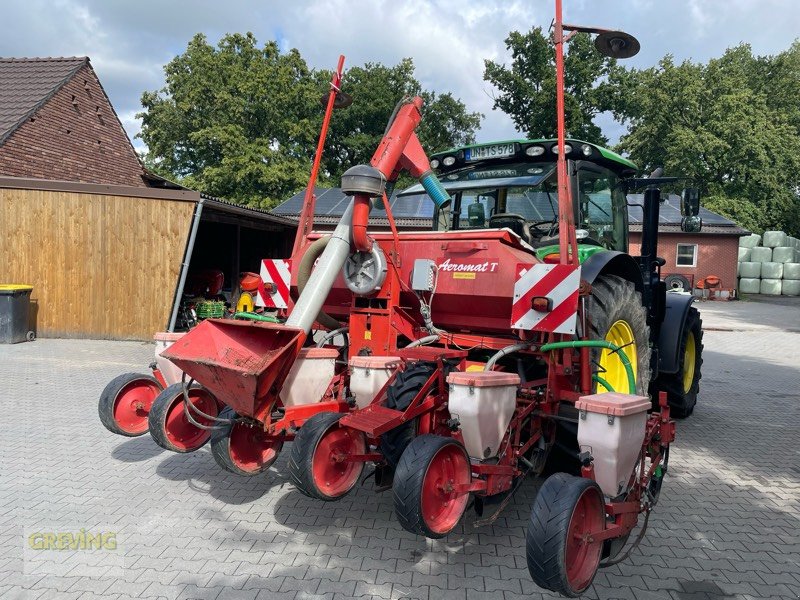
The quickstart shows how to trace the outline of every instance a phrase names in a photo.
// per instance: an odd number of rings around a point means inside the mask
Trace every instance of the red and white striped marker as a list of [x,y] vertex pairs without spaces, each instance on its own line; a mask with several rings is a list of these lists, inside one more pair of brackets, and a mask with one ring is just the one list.
[[[288,259],[263,259],[260,272],[262,282],[259,286],[255,301],[255,305],[260,307],[271,308],[284,309],[288,308],[290,282],[290,267],[291,261]],[[267,292],[265,284],[272,284],[272,293]]]
[[[515,283],[511,320],[511,328],[555,333],[574,334],[576,330],[580,275],[580,266],[543,264],[517,264],[517,279]],[[548,311],[538,311],[531,306],[534,298],[548,298],[550,306]]]

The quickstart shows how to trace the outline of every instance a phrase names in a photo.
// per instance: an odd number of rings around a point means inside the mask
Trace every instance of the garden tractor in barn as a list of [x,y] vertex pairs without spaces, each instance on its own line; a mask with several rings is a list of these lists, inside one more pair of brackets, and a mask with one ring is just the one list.
[[[301,217],[289,286],[296,292],[281,323],[207,319],[161,353],[185,374],[170,415],[156,418],[178,451],[198,448],[193,434],[211,435],[214,458],[232,471],[253,475],[271,464],[284,441],[293,439],[288,467],[292,482],[303,494],[324,501],[340,500],[360,482],[367,463],[374,464],[376,488],[391,488],[396,517],[407,531],[431,538],[443,538],[457,526],[472,502],[480,526],[492,523],[528,475],[547,475],[531,509],[525,550],[530,574],[538,586],[574,597],[588,589],[599,567],[623,560],[644,535],[649,515],[658,501],[676,431],[670,413],[690,414],[700,376],[702,329],[689,295],[668,294],[658,272],[664,261],[657,256],[660,187],[675,182],[656,173],[647,178],[635,178],[636,166],[609,150],[565,136],[563,105],[563,45],[574,31],[597,33],[596,47],[613,57],[631,56],[639,46],[635,39],[621,32],[564,25],[557,0],[555,27],[558,111],[557,138],[472,145],[427,157],[414,131],[422,118],[419,97],[401,100],[369,164],[352,167],[342,177],[342,190],[353,197],[332,235],[312,234],[313,197]],[[396,180],[405,171],[420,182],[406,191],[431,204],[435,230],[397,233],[389,201]],[[644,189],[644,228],[641,256],[627,254],[626,191]],[[699,229],[697,193],[686,189],[682,201],[687,231]],[[369,214],[378,203],[385,209],[392,232],[370,233]],[[644,520],[635,541],[622,551],[641,514]],[[348,343],[333,346],[336,336]]]

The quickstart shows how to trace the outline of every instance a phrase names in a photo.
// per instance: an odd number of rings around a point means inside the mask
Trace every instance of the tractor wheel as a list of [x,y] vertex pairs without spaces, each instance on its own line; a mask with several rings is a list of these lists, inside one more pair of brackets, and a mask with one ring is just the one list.
[[695,408],[701,375],[703,343],[702,323],[699,312],[696,308],[690,307],[688,312],[681,339],[679,350],[679,368],[677,373],[669,375],[665,374],[659,377],[656,383],[656,388],[667,392],[671,416],[679,418],[685,418],[691,415]]
[[[210,439],[212,431],[200,428],[191,423],[185,414],[184,406],[183,383],[177,383],[167,387],[155,399],[148,416],[149,430],[155,442],[164,449],[180,453],[192,452],[200,448]],[[193,385],[188,392],[189,398],[193,405],[205,414],[216,417],[218,413],[218,407],[215,398],[205,389],[199,386]],[[209,427],[214,424],[211,420],[192,414],[194,420]]]
[[[589,338],[609,341],[623,348],[633,368],[636,384],[635,394],[647,396],[650,379],[650,362],[649,329],[646,310],[642,304],[641,295],[637,292],[633,283],[615,275],[602,275],[592,285],[592,294],[588,304],[589,330]],[[611,386],[614,391],[622,393],[635,393],[630,388],[625,368],[618,354],[610,350],[594,348],[591,351],[591,359],[597,375]],[[596,393],[610,392],[603,383],[595,382],[594,387]]]
[[338,500],[351,491],[356,484],[364,468],[364,461],[347,462],[347,456],[367,453],[367,443],[363,432],[339,426],[338,422],[345,415],[338,413],[325,412],[315,415],[306,421],[296,436],[292,445],[289,464],[289,473],[292,482],[301,493],[312,498],[327,501]]
[[533,580],[540,587],[570,597],[580,596],[591,584],[599,566],[603,545],[602,541],[588,541],[589,534],[602,530],[605,522],[604,500],[602,492],[595,481],[558,472],[546,480],[540,489],[533,505],[526,537],[526,554],[528,569]]
[[[249,421],[237,420],[219,429],[214,431],[211,437],[211,449],[213,457],[222,468],[236,474],[247,476],[257,475],[267,470],[276,460],[282,448],[283,441],[268,435],[258,423]],[[236,419],[237,415],[230,407],[226,407],[220,414],[220,418]]]
[[[403,411],[407,408],[434,371],[436,367],[429,363],[417,363],[400,373],[388,390],[386,406],[391,409]],[[380,438],[380,451],[391,466],[396,467],[409,443],[417,436],[417,418],[382,434]]]
[[152,376],[138,373],[127,373],[112,379],[106,386],[101,394],[98,406],[99,417],[104,426],[113,433],[130,437],[140,436],[148,431],[148,415],[154,400],[163,389],[161,384]]
[[471,483],[471,468],[469,459],[463,445],[451,438],[430,434],[426,434],[413,439],[403,453],[394,477],[393,494],[395,512],[403,528],[410,532],[435,539],[444,537],[457,525],[465,511],[469,500],[469,493],[452,491],[452,486]]

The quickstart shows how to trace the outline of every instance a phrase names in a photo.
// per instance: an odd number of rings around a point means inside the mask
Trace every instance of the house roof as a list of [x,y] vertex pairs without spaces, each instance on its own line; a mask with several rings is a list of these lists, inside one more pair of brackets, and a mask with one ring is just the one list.
[[4,142],[12,133],[56,93],[80,68],[89,63],[88,57],[0,58],[0,145]]
[[[431,226],[433,215],[433,203],[423,194],[400,196],[394,195],[390,200],[393,216],[398,226],[404,227],[427,228]],[[349,198],[338,188],[325,188],[315,187],[316,200],[314,222],[320,224],[336,224],[347,206]],[[723,216],[701,207],[700,216],[703,220],[703,233],[741,235],[750,233]],[[676,195],[668,195],[660,205],[659,224],[659,231],[668,232],[679,232],[682,216],[680,212],[680,197]],[[303,205],[305,189],[272,210],[273,214],[292,219],[297,221]],[[642,209],[640,205],[643,200],[643,194],[628,194],[628,201],[629,230],[634,231],[642,231]],[[379,225],[388,224],[385,210],[374,209],[370,215],[370,222]]]

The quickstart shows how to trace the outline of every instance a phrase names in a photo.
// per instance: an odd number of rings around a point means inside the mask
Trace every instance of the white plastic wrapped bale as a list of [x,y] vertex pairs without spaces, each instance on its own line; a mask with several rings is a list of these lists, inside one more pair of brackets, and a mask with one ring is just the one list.
[[750,262],[772,262],[772,248],[764,247],[756,247],[751,249]]
[[751,252],[751,248],[738,247],[738,261],[743,262],[750,261]]
[[800,263],[795,262],[793,263],[785,263],[783,270],[783,280],[800,280]]
[[759,294],[768,295],[781,295],[781,285],[782,281],[779,279],[761,279],[760,290]]
[[788,237],[786,233],[782,231],[766,231],[763,236],[763,246],[772,248],[786,246],[786,242]]
[[739,246],[743,248],[754,248],[760,245],[761,240],[761,236],[757,234],[752,234],[740,237],[739,242]]
[[782,282],[781,291],[782,295],[789,296],[800,296],[800,280],[788,280],[784,279]]
[[756,294],[760,293],[760,279],[756,278],[746,278],[742,277],[739,281],[739,292],[744,293],[752,294]]
[[746,278],[759,279],[761,276],[761,269],[763,263],[755,262],[739,262],[739,269],[738,273],[739,277]]
[[773,248],[772,257],[772,262],[780,263],[795,262],[794,260],[796,251],[793,247],[783,246],[785,247],[777,247]]
[[761,264],[761,277],[764,279],[781,279],[783,276],[783,263],[775,262],[765,262]]

